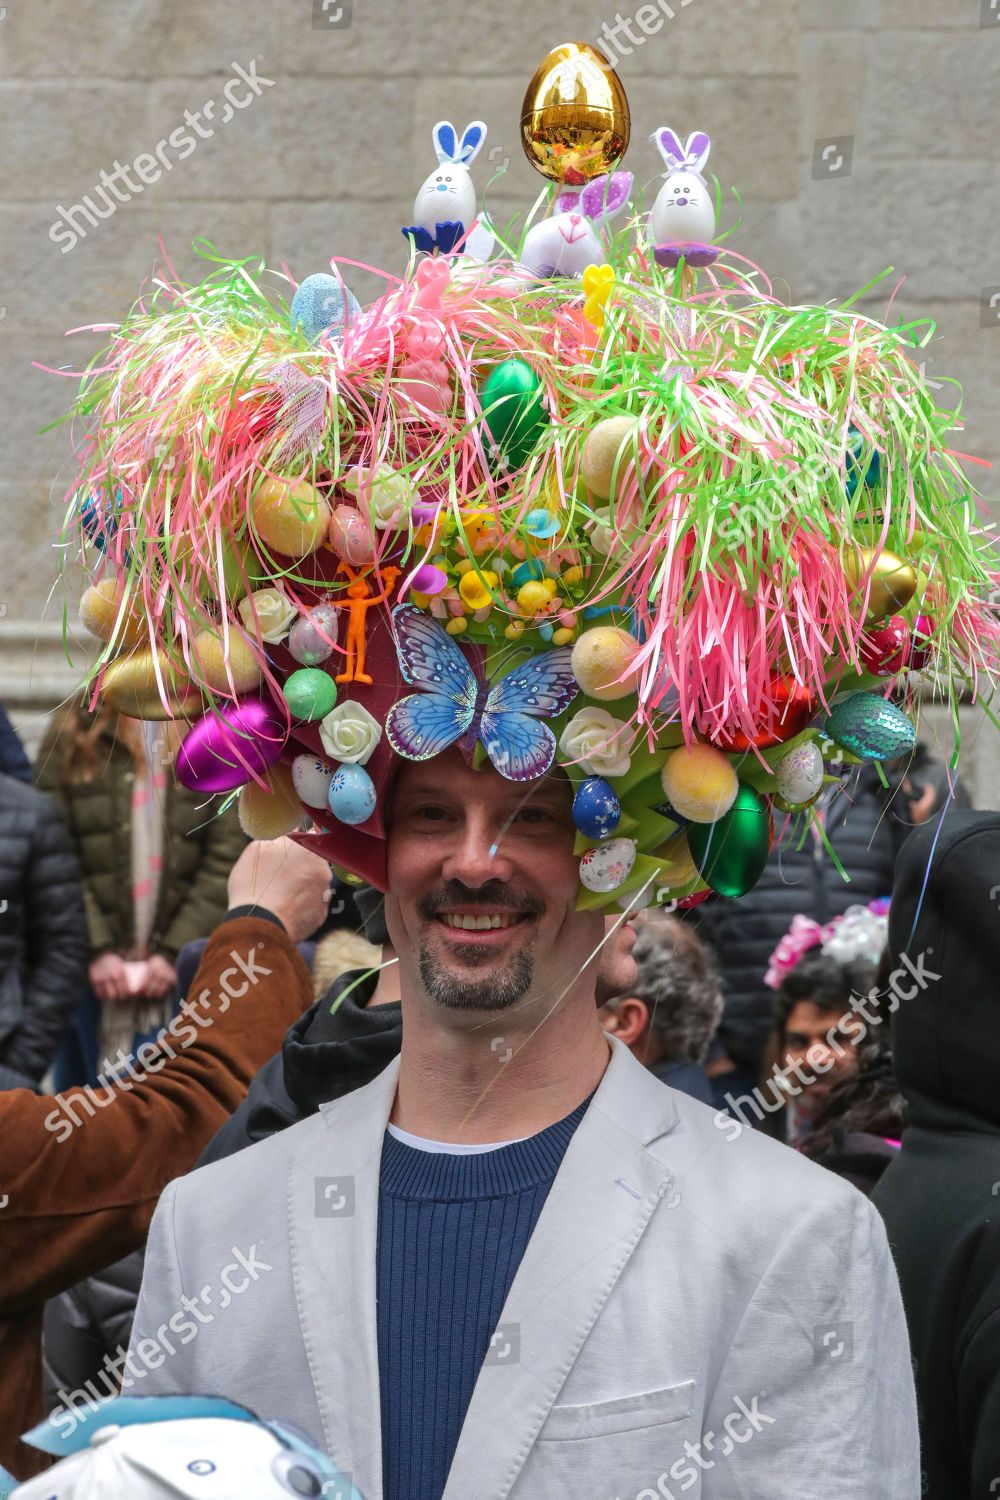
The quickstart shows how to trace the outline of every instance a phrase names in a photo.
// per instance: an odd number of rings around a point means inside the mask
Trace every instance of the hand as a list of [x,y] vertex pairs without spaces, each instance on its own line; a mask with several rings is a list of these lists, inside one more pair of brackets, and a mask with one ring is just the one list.
[[903,791],[908,797],[908,811],[911,822],[915,825],[921,824],[929,818],[935,809],[936,794],[934,786],[929,783],[924,786],[919,795],[915,795],[916,789],[908,779],[903,784]]
[[162,955],[154,955],[148,959],[144,993],[148,999],[161,999],[170,993],[174,986],[176,978],[175,968]]
[[332,884],[330,866],[325,860],[287,837],[253,842],[241,853],[230,874],[228,884],[228,906],[261,905],[280,919],[292,941],[296,943],[305,939],[321,925],[326,915]]
[[102,1002],[121,1001],[130,998],[129,990],[123,960],[117,953],[106,952],[90,963],[88,970],[89,981],[97,996]]

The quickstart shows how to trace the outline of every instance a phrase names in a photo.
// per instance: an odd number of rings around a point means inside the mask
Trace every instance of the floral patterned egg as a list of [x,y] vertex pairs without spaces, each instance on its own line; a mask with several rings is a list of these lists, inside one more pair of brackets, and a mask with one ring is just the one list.
[[775,770],[777,793],[784,803],[796,808],[807,806],[819,795],[823,782],[824,769],[822,753],[816,741],[807,741],[794,747],[782,757]]
[[580,860],[580,881],[589,891],[597,893],[608,893],[618,888],[627,880],[635,863],[637,848],[635,841],[627,838],[613,838],[587,851]]
[[292,760],[291,771],[293,787],[301,802],[307,807],[324,808],[328,807],[328,796],[330,783],[334,774],[334,767],[314,756],[307,754],[299,754]]
[[352,826],[366,822],[376,809],[376,790],[371,778],[361,765],[345,763],[337,767],[331,780],[328,793],[328,806],[333,815],[343,822]]
[[572,814],[576,828],[587,837],[593,839],[604,839],[613,833],[621,817],[621,803],[610,785],[603,777],[590,777],[580,783],[573,801]]

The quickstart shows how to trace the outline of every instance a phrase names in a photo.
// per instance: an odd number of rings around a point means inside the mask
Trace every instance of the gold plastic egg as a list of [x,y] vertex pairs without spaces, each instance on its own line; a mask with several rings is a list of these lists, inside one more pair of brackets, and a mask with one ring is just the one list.
[[570,186],[579,186],[611,169],[624,156],[630,137],[630,112],[622,83],[608,61],[588,43],[569,42],[552,49],[539,65],[527,88],[521,111],[522,146],[531,165],[544,176]]
[[143,720],[164,720],[190,717],[201,712],[203,700],[199,691],[182,678],[161,653],[159,657],[159,667],[167,705],[161,699],[154,669],[153,654],[150,648],[143,648],[110,663],[103,677],[101,695],[104,702],[119,713]]
[[[913,566],[888,550],[883,550],[875,561],[870,580],[869,604],[866,620],[872,622],[902,610],[911,600],[917,588],[917,574]],[[845,574],[852,589],[859,590],[872,565],[875,549],[861,545],[854,553],[846,552],[844,558]]]

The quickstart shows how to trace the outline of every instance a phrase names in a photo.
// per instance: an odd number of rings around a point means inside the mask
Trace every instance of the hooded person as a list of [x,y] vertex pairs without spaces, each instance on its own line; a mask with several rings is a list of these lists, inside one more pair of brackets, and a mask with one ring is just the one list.
[[902,849],[890,913],[889,942],[894,968],[889,983],[895,1073],[910,1113],[900,1149],[871,1195],[885,1222],[899,1275],[911,1335],[922,1438],[923,1494],[926,1500],[966,1500],[993,1492],[1000,1469],[1000,1013],[996,1000],[996,977],[1000,946],[1000,813],[959,810],[916,829]]

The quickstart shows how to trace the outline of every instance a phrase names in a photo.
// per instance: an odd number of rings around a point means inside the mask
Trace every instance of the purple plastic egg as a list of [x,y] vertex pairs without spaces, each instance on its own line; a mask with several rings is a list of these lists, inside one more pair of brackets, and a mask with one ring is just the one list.
[[176,762],[177,779],[188,790],[210,794],[224,793],[239,788],[267,770],[279,760],[288,738],[289,730],[284,718],[273,704],[254,698],[208,713],[195,723],[181,745]]
[[338,611],[330,606],[320,605],[302,616],[292,625],[288,638],[288,649],[295,660],[305,666],[315,666],[327,660],[332,653],[338,638]]

